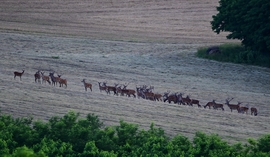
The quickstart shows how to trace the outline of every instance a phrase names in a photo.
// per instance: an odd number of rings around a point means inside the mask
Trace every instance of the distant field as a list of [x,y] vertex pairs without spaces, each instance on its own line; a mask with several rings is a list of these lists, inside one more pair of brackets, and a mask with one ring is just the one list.
[[[173,136],[180,133],[192,138],[196,131],[202,131],[206,133],[217,133],[229,142],[246,141],[247,137],[257,138],[264,134],[269,133],[270,127],[269,121],[270,101],[270,69],[252,66],[223,63],[196,58],[194,54],[199,46],[214,45],[226,42],[225,34],[217,35],[213,33],[209,22],[213,14],[217,14],[215,8],[218,4],[218,0],[196,1],[165,1],[161,0],[145,1],[120,1],[116,0],[106,1],[14,1],[1,1],[0,18],[0,108],[3,113],[11,114],[17,117],[31,115],[37,119],[47,120],[51,117],[57,115],[61,116],[71,110],[78,112],[83,116],[89,113],[94,113],[99,116],[105,125],[118,125],[120,119],[137,124],[147,130],[152,122],[165,130],[167,134]],[[256,106],[259,110],[258,117],[233,112],[225,105],[225,111],[200,108],[145,100],[120,96],[108,95],[98,90],[98,81],[107,81],[109,85],[129,83],[128,89],[141,85],[151,85],[155,87],[154,91],[162,94],[167,91],[184,93],[192,98],[200,100],[202,106],[214,99],[218,102],[224,103],[226,98],[234,97],[232,103],[243,102],[243,105]],[[38,70],[43,70],[47,76],[50,71],[55,71],[68,81],[67,89],[34,82],[34,73]],[[85,92],[82,82],[82,78],[93,84],[93,92]],[[17,77],[14,81],[13,72],[25,70],[21,81]]]

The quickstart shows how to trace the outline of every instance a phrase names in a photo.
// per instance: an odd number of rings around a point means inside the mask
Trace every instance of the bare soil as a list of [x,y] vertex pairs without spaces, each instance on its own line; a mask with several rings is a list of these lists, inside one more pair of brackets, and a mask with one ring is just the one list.
[[[270,126],[269,122],[270,84],[270,69],[260,67],[211,61],[195,57],[195,53],[198,47],[236,41],[229,41],[225,39],[226,33],[217,35],[211,31],[210,23],[212,16],[217,13],[215,8],[218,4],[218,0],[197,1],[199,0],[179,1],[152,0],[144,1],[140,0],[134,1],[107,0],[91,1],[36,1],[32,0],[14,1],[9,0],[1,2],[0,11],[0,89],[0,108],[3,113],[11,114],[16,117],[32,116],[36,119],[46,120],[55,115],[61,116],[72,110],[78,112],[83,116],[89,113],[94,113],[99,116],[105,125],[118,125],[120,119],[129,122],[139,124],[141,128],[148,129],[152,122],[158,127],[163,128],[169,136],[180,134],[193,138],[195,131],[202,131],[206,133],[216,133],[229,142],[246,142],[246,138],[258,138],[269,132]],[[108,85],[129,83],[128,89],[141,85],[151,85],[155,87],[154,91],[162,94],[167,91],[184,93],[195,99],[199,99],[202,105],[214,99],[218,102],[224,103],[226,98],[234,97],[232,103],[243,102],[244,107],[247,104],[258,108],[259,112],[257,117],[230,111],[226,105],[224,111],[192,107],[120,96],[108,95],[98,90],[98,81],[107,81]],[[34,83],[34,73],[38,70],[44,70],[46,75],[53,70],[69,81],[67,88],[57,87],[46,84]],[[84,90],[82,79],[93,84],[93,92]],[[22,70],[26,70],[21,80],[13,78],[13,72]]]

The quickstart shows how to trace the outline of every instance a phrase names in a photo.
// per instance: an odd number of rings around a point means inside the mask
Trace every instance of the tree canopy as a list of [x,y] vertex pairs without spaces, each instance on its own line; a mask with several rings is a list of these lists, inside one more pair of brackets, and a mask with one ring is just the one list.
[[270,0],[248,0],[250,1],[242,0],[220,0],[219,3],[220,4],[217,8],[218,14],[213,16],[213,20],[211,22],[212,30],[218,34],[223,31],[232,32],[226,37],[229,39],[239,39],[242,43],[247,49],[263,53],[270,53],[270,4]]
[[174,137],[170,138],[166,135],[163,129],[155,127],[153,122],[148,130],[140,129],[137,124],[130,124],[121,120],[119,126],[112,126],[104,127],[102,122],[99,121],[98,117],[93,114],[88,114],[86,119],[80,118],[78,113],[70,112],[62,117],[53,117],[47,122],[35,121],[31,118],[13,118],[9,115],[0,115],[0,157],[52,157],[89,157],[136,157],[140,156],[149,157],[200,157],[204,156],[211,157],[239,157],[243,156],[248,157],[270,157],[270,134],[264,136],[257,140],[249,138],[246,144],[237,143],[232,145],[223,140],[216,134],[208,135],[201,132],[197,132],[194,137],[193,141],[186,137],[180,134]]

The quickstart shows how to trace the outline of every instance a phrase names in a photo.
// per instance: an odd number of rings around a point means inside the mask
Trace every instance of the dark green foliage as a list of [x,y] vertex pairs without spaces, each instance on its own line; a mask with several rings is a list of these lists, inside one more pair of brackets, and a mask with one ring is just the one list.
[[194,153],[195,157],[199,157],[203,156],[208,157],[215,157],[217,156],[222,157],[235,156],[239,155],[238,153],[229,146],[227,142],[221,140],[221,138],[217,135],[211,134],[213,135],[207,135],[203,133],[199,132],[197,132],[194,138]]
[[95,114],[88,114],[86,119],[79,119],[79,113],[70,112],[62,117],[53,117],[47,122],[37,121],[33,122],[32,118],[20,118],[14,119],[10,116],[0,115],[0,156],[11,157],[23,156],[30,157],[46,157],[44,156],[55,157],[61,156],[70,157],[122,157],[136,157],[140,156],[147,157],[204,157],[220,157],[224,156],[237,157],[243,156],[248,157],[266,157],[270,156],[270,134],[264,136],[258,140],[248,139],[248,143],[244,145],[240,143],[230,145],[215,134],[207,135],[201,132],[197,132],[192,143],[186,136],[178,135],[171,139],[166,136],[163,129],[154,127],[153,122],[148,130],[140,130],[138,125],[128,123],[121,120],[119,126],[101,128],[103,125]]
[[249,50],[262,53],[270,53],[270,18],[269,20],[270,14],[269,10],[270,6],[270,0],[248,0],[250,1],[242,0],[220,0],[219,2],[220,6],[216,8],[218,9],[218,14],[213,16],[213,22],[211,20],[212,30],[218,34],[222,31],[232,32],[226,37],[229,39],[237,39],[241,40],[242,44]]
[[229,62],[245,64],[262,66],[266,67],[270,67],[270,54],[264,54],[256,52],[257,51],[248,50],[239,44],[229,43],[218,46],[219,47],[220,53],[212,54],[207,54],[206,52],[208,48],[209,47],[199,48],[197,54],[197,56],[203,58],[225,62]]
[[270,133],[269,135],[265,135],[265,136],[258,140],[258,145],[257,143],[258,147],[258,150],[262,152],[269,153],[270,153]]

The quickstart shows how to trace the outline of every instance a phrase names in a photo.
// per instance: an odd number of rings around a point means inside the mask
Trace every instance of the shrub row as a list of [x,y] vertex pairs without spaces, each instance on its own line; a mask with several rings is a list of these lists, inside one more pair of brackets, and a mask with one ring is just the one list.
[[206,52],[208,48],[209,47],[205,47],[199,48],[196,54],[198,57],[203,58],[220,61],[223,62],[228,62],[244,64],[261,66],[266,67],[270,67],[270,54],[258,52],[246,49],[241,45],[237,43],[228,43],[218,46],[220,51],[220,53],[210,54],[212,55],[207,54]]
[[24,118],[14,118],[10,115],[0,114],[0,156],[21,156],[42,157],[46,156],[55,157],[59,156],[72,157],[84,157],[88,156],[99,157],[136,157],[140,156],[145,157],[160,157],[164,156],[173,157],[200,157],[204,156],[211,157],[238,157],[242,156],[247,157],[270,157],[270,134],[264,136],[257,140],[249,138],[246,144],[239,143],[229,144],[225,141],[215,134],[208,135],[201,132],[197,132],[192,141],[186,137],[180,134],[174,137],[170,138],[166,135],[163,129],[157,128],[152,123],[149,130],[139,129],[138,125],[125,122],[120,120],[120,126],[113,126],[105,127],[96,115],[92,114],[88,114],[85,118],[79,118],[80,113],[70,112],[62,117],[52,117],[48,122],[38,121],[33,121],[32,117]]

